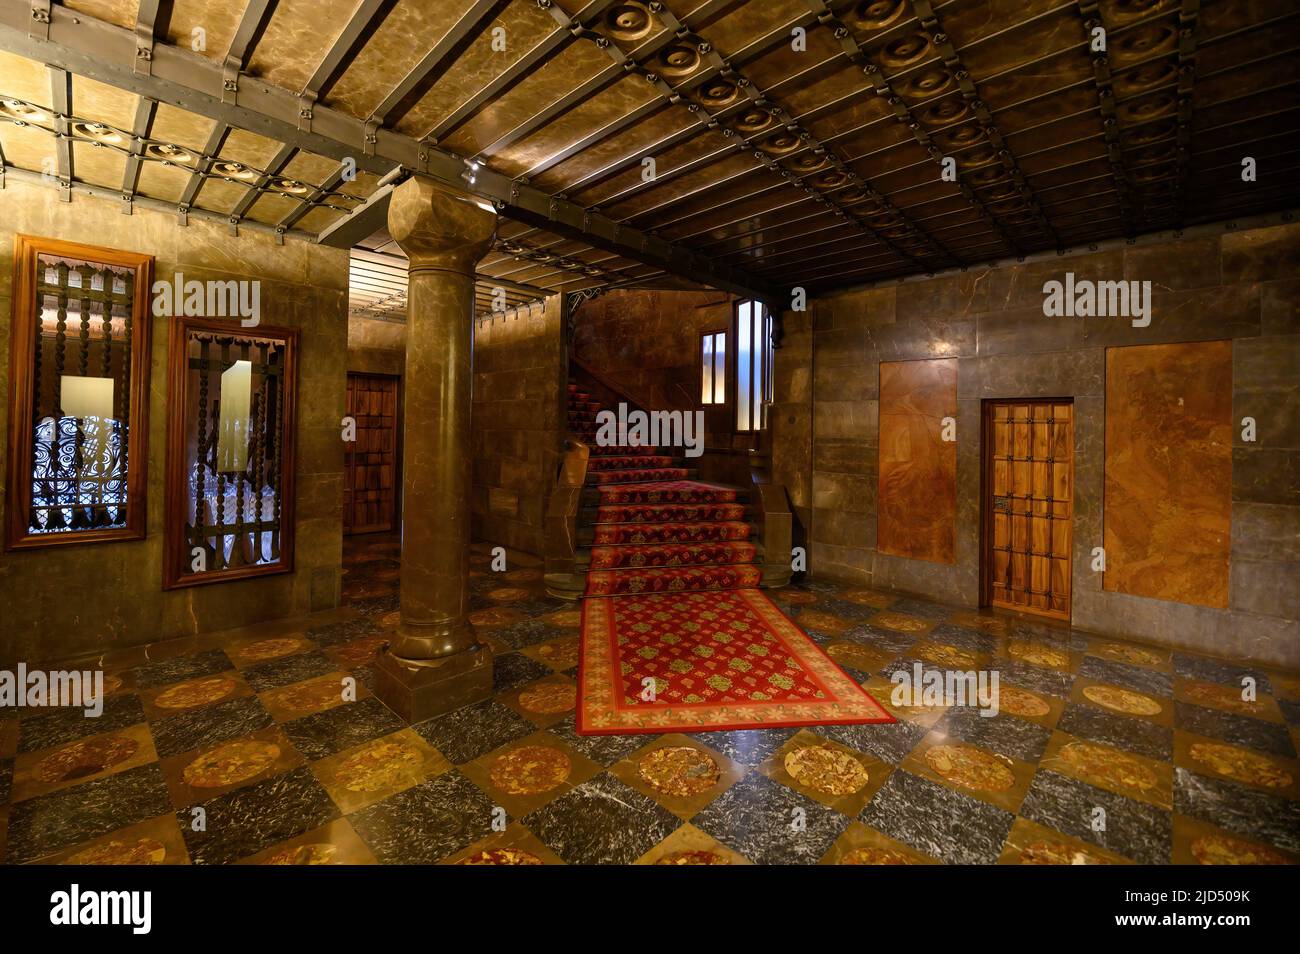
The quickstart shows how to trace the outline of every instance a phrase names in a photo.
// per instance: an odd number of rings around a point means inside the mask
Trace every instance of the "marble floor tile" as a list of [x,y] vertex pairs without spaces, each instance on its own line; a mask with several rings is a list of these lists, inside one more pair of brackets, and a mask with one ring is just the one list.
[[187,808],[176,811],[176,819],[184,837],[192,862],[196,864],[219,864],[235,862],[339,817],[339,811],[307,767],[301,767],[251,786],[226,793],[201,804],[203,828],[198,828],[194,809]]
[[270,726],[273,720],[257,697],[244,697],[187,711],[152,723],[151,730],[159,756],[164,758],[210,745],[243,737]]
[[242,859],[236,864],[245,865],[289,866],[343,865],[373,865],[379,862],[346,819],[339,818]]
[[458,765],[471,761],[505,744],[530,734],[535,730],[535,726],[512,709],[495,700],[488,700],[417,724],[412,728],[452,763]]
[[1046,769],[1039,769],[1020,807],[1020,814],[1051,829],[1071,835],[1143,864],[1166,864],[1170,862],[1171,842],[1171,817],[1169,812]]
[[857,821],[853,821],[822,859],[820,863],[824,865],[936,865],[942,862]]
[[1004,665],[998,664],[1001,684],[1017,686],[1033,691],[1062,698],[1068,697],[1075,677],[1071,673],[1036,666],[1020,662],[1011,662]]
[[10,808],[6,862],[24,863],[123,827],[169,812],[171,807],[163,774],[156,762],[19,803]]
[[87,717],[82,708],[62,708],[30,715],[16,722],[17,752],[31,752],[75,741],[93,735],[124,728],[147,720],[139,696],[133,693],[104,700],[102,713],[97,717]]
[[320,651],[311,651],[287,656],[253,665],[244,669],[242,675],[255,692],[264,692],[321,676],[335,671],[338,667],[334,660]]
[[174,657],[144,664],[135,668],[131,673],[137,688],[142,690],[228,670],[234,668],[229,658],[220,648],[209,651]]
[[872,755],[888,764],[897,765],[915,748],[928,731],[925,726],[902,720],[891,724],[863,725],[829,725],[816,727],[817,734],[840,743],[856,751]]
[[324,758],[351,747],[400,730],[406,726],[400,718],[375,698],[371,697],[288,722],[283,725],[284,732],[296,749],[309,761]]
[[950,863],[967,864],[990,864],[996,860],[1014,819],[1014,814],[903,770],[896,770],[859,816],[862,823],[924,854]]
[[494,806],[488,796],[455,768],[404,790],[349,816],[349,822],[382,864],[433,864],[489,835],[493,830]]
[[1096,682],[1107,683],[1155,696],[1173,696],[1173,678],[1170,674],[1149,668],[1090,656],[1086,656],[1079,668],[1079,675]]
[[826,806],[758,772],[751,772],[692,818],[693,825],[756,863],[771,864],[814,863],[821,859],[848,826],[850,819],[840,812]]
[[1101,743],[1158,760],[1172,759],[1173,745],[1173,729],[1155,723],[1111,713],[1095,707],[1071,702],[1067,704],[1057,725],[1059,730],[1079,738]]
[[1174,807],[1177,812],[1210,822],[1226,830],[1255,839],[1290,852],[1300,852],[1300,802],[1272,795],[1229,781],[1211,778],[1178,766],[1174,771]]
[[666,838],[681,824],[679,819],[652,799],[635,790],[608,773],[602,773],[525,816],[521,823],[568,864],[631,864]]
[[579,736],[576,731],[575,716],[571,714],[559,722],[548,727],[548,731],[555,735],[589,758],[605,767],[612,765],[651,740],[654,736],[638,735],[607,735]]
[[1173,653],[1173,667],[1176,674],[1185,678],[1231,685],[1241,688],[1243,679],[1248,677],[1254,679],[1256,691],[1262,694],[1272,694],[1273,690],[1268,676],[1263,670],[1197,655],[1178,652]]
[[692,733],[691,737],[717,751],[733,761],[752,768],[765,760],[799,730],[795,728],[778,728],[763,730],[730,730]]
[[1046,727],[1001,712],[993,717],[982,716],[980,708],[955,707],[949,710],[938,726],[946,734],[990,751],[1024,761],[1036,762],[1041,756],[1052,733]]
[[518,652],[512,652],[495,656],[493,660],[493,691],[497,693],[507,692],[551,674],[552,670],[547,666]]
[[188,851],[174,815],[170,812],[77,844],[53,855],[41,859],[41,864],[86,865],[185,865],[190,864]]
[[662,841],[635,861],[640,865],[675,866],[728,865],[752,865],[751,861],[691,824],[687,823],[682,825]]
[[1175,726],[1182,730],[1286,757],[1294,758],[1297,754],[1288,731],[1284,726],[1184,702],[1175,702]]

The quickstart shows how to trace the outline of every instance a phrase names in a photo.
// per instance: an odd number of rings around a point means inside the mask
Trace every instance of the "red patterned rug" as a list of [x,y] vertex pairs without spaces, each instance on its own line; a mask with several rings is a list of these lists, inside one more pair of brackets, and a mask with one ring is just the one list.
[[758,589],[727,590],[588,598],[583,601],[580,691],[576,730],[583,735],[653,733],[839,724],[890,723],[896,721]]

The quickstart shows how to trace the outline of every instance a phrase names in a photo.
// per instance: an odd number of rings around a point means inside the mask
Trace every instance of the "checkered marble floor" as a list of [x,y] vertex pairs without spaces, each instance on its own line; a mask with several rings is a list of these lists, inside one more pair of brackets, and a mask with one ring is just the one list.
[[[832,657],[899,717],[896,724],[664,735],[578,737],[574,729],[579,611],[544,594],[538,560],[512,553],[506,572],[490,572],[486,546],[473,554],[473,622],[496,653],[494,699],[408,728],[370,693],[373,659],[396,623],[397,541],[372,535],[348,542],[345,608],[312,617],[154,645],[103,660],[111,693],[98,720],[74,711],[7,711],[0,720],[0,859],[7,863],[978,863],[1294,863],[1300,856],[1300,677],[819,580],[771,595]],[[923,669],[999,670],[1002,712],[990,719],[971,708],[890,707],[890,672]],[[1253,678],[1258,695],[1243,701],[1242,678]]]

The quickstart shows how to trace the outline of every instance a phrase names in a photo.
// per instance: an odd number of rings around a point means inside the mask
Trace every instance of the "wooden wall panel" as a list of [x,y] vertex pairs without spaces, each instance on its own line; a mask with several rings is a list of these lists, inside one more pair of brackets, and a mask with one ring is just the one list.
[[1106,362],[1106,433],[1104,523],[1106,566],[1105,590],[1225,609],[1228,603],[1232,461],[1232,343],[1228,341],[1108,348]]
[[948,564],[955,563],[956,477],[956,441],[942,441],[942,418],[957,416],[957,362],[955,358],[880,363],[879,472],[877,549],[883,553]]

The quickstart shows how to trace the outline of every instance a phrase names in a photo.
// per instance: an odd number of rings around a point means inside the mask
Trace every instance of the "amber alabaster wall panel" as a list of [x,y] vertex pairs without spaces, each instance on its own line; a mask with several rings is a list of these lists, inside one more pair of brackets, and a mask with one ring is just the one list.
[[1104,534],[1106,555],[1105,590],[1219,608],[1228,607],[1232,474],[1232,344],[1229,340],[1112,348],[1106,354],[1106,424]]
[[880,363],[878,518],[877,549],[883,553],[941,563],[953,564],[955,547],[957,443],[942,440],[943,418],[957,415],[957,362],[954,358]]

